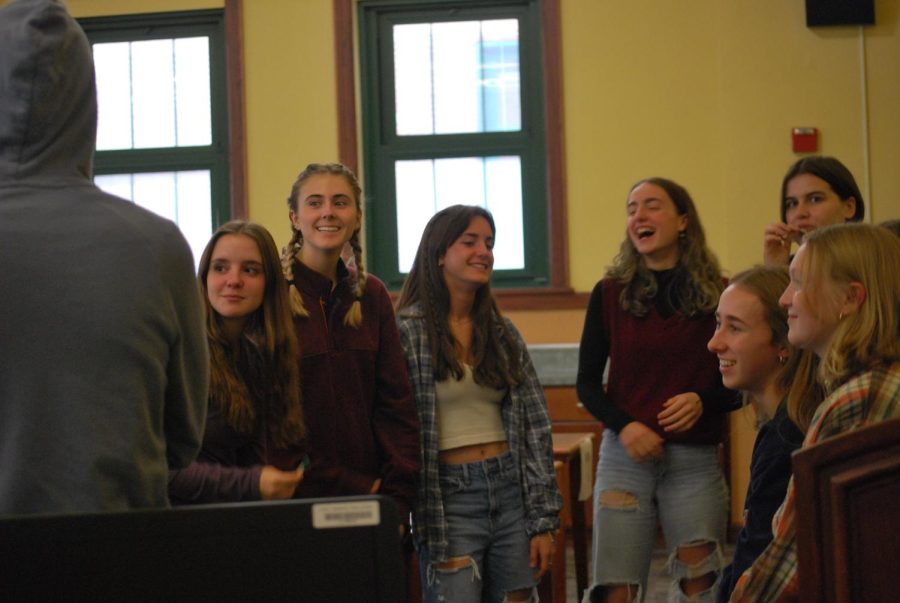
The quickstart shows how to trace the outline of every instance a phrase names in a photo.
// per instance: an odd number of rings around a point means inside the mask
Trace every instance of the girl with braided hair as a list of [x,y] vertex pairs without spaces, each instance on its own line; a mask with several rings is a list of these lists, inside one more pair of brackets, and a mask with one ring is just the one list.
[[[307,471],[302,490],[305,496],[330,496],[380,493],[393,497],[405,521],[414,503],[419,466],[419,427],[390,298],[382,282],[365,271],[359,237],[362,215],[360,186],[353,172],[341,164],[309,164],[297,177],[288,200],[293,236],[282,254],[282,267],[289,286],[293,322],[299,345],[299,360],[307,430],[306,446],[312,463]],[[350,271],[341,256],[347,242],[353,249],[355,271]]]

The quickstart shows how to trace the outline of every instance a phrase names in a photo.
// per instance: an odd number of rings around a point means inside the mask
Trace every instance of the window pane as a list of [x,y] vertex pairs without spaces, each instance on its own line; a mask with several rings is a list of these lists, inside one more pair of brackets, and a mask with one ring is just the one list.
[[521,111],[520,107],[518,21],[514,19],[485,21],[465,21],[394,26],[394,63],[397,135],[515,131],[521,129]]
[[480,22],[435,23],[432,27],[432,45],[433,81],[435,133],[483,132],[481,115],[480,38]]
[[199,263],[201,253],[212,233],[210,172],[204,170],[174,172],[102,175],[95,176],[95,183],[102,189],[110,193],[132,201],[148,210],[173,221],[178,225],[188,242],[194,255],[195,265]]
[[175,39],[175,99],[177,126],[176,130],[177,146],[198,146],[211,144],[211,116],[209,50],[209,41],[207,37]]
[[134,116],[134,148],[150,148],[175,146],[174,75],[172,40],[153,40],[131,43],[132,65],[132,100]]
[[516,131],[521,129],[518,28],[518,21],[513,20],[482,21],[483,51],[483,75],[485,114],[485,131]]
[[524,236],[522,202],[521,159],[516,156],[474,157],[428,160],[396,161],[395,168],[397,194],[398,270],[406,274],[411,267],[424,227],[433,214],[448,206],[456,204],[484,206],[492,212],[498,229],[494,251],[496,269],[524,269]]
[[430,24],[425,24],[394,26],[394,51],[396,91],[396,118],[398,135],[422,135],[433,134],[433,117],[430,52],[424,51],[430,46]]
[[99,115],[97,150],[210,145],[212,139],[211,130],[209,50],[209,38],[199,37],[131,42],[94,44],[94,51],[98,93]]
[[129,42],[116,43],[96,44],[93,48],[98,99],[98,115],[97,150],[132,148],[132,127]]

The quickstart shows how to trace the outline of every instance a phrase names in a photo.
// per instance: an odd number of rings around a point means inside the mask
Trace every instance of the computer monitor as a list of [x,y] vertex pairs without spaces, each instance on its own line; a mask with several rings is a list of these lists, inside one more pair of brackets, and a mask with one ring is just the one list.
[[103,514],[27,516],[0,518],[0,601],[289,601],[398,603],[405,600],[405,579],[397,510],[389,497],[368,496],[274,502],[207,505]]

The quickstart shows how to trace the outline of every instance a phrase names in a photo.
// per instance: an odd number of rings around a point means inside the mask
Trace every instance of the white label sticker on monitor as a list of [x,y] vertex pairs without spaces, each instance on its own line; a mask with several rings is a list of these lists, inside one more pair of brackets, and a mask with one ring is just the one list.
[[324,529],[361,526],[374,526],[380,524],[380,508],[378,502],[374,501],[361,501],[314,504],[312,510],[312,526],[317,529]]

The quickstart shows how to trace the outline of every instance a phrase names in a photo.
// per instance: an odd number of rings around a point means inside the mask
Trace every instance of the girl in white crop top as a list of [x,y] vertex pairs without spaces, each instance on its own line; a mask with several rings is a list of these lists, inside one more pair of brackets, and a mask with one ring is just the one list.
[[425,227],[413,266],[398,301],[398,321],[422,429],[423,461],[414,523],[425,601],[534,601],[536,584],[550,566],[561,500],[554,473],[549,418],[543,392],[521,337],[511,322],[501,316],[490,291],[495,227],[491,214],[481,207],[456,205],[438,212]]

